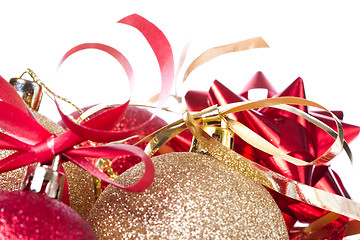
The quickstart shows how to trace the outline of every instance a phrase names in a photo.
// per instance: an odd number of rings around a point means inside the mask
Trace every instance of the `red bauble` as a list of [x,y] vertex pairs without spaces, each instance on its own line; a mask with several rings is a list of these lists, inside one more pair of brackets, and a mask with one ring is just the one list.
[[[124,117],[112,130],[115,131],[126,131],[134,128],[140,125],[149,120],[151,121],[144,127],[137,130],[134,134],[135,136],[131,138],[124,142],[124,144],[132,145],[136,143],[142,139],[146,136],[167,125],[167,122],[157,116],[152,117],[152,113],[146,109],[132,106],[129,106]],[[119,175],[128,169],[141,161],[138,157],[124,155],[112,159],[108,159],[109,161],[103,164],[101,169],[111,177],[112,173]],[[155,154],[156,155],[168,153],[172,152],[176,152],[187,151],[188,149],[183,148],[180,142],[177,138],[172,140],[160,148]],[[136,146],[144,150],[149,141],[145,141]],[[109,184],[102,182],[101,185],[102,191]],[[80,145],[83,146],[91,146],[90,142],[85,142]],[[105,110],[101,110],[89,117],[90,118],[97,115]],[[96,166],[97,159],[91,159],[92,163]],[[71,114],[76,118],[78,117],[78,113]]]
[[[125,131],[131,129],[140,125],[151,118],[152,113],[145,109],[130,106],[127,110],[125,117],[115,126],[114,131]],[[168,125],[165,121],[159,117],[155,116],[146,126],[135,132],[136,136],[123,143],[131,145],[136,143],[146,136],[161,128],[162,127]],[[111,160],[111,166],[114,171],[118,174],[120,174],[129,168],[136,164],[140,162],[140,158],[127,156],[121,156]],[[173,152],[172,146],[168,144],[164,150],[164,148],[158,151],[161,153]],[[136,145],[142,149],[146,149],[145,148],[148,142],[146,141]]]
[[[134,128],[142,124],[151,118],[152,113],[145,109],[129,106],[124,117],[112,130],[115,131],[126,131]],[[164,120],[156,116],[146,125],[146,126],[137,130],[134,134],[135,136],[122,143],[132,145],[136,143],[146,136],[168,124]],[[115,173],[120,174],[129,168],[136,164],[140,162],[140,158],[125,155],[110,159],[110,166]],[[136,145],[144,150],[148,142],[146,141]],[[167,145],[167,150],[163,150],[164,153],[173,151],[171,146]],[[89,117],[91,118],[103,112],[105,110],[101,110]],[[88,142],[85,142],[80,145],[85,146],[89,146],[92,145]],[[94,165],[97,160],[94,160]]]
[[96,236],[90,227],[73,209],[59,201],[48,197],[44,195],[27,191],[20,191],[8,192],[4,191],[0,193],[0,239],[10,240],[11,239],[56,239],[97,239]]

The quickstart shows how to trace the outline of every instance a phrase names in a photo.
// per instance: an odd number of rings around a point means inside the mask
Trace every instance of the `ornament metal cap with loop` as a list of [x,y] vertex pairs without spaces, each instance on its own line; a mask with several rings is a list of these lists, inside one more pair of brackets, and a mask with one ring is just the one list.
[[[229,129],[227,124],[224,119],[223,119],[218,115],[219,116],[215,116],[207,117],[202,119],[203,122],[202,129],[212,137],[217,140],[223,145],[231,149],[233,149],[234,141],[234,133]],[[206,151],[198,142],[195,137],[193,137],[192,144],[190,150],[192,152],[206,153]]]
[[[29,69],[28,69],[23,72],[19,78],[11,78],[9,82],[15,89],[27,105],[30,108],[36,111],[38,111],[42,97],[42,86],[36,82],[36,75]],[[27,80],[22,78],[24,74],[25,74],[28,73],[33,80]]]
[[[20,76],[19,78],[10,78],[9,82],[20,96],[28,107],[29,107],[36,118],[42,122],[46,123],[48,120],[37,112],[40,106],[43,92],[43,86],[39,84],[39,80],[35,74],[31,69],[27,68]],[[0,174],[0,191],[9,191],[20,190],[25,174],[26,176],[27,167],[24,167]],[[14,152],[11,150],[5,150],[1,149],[0,152],[0,160],[8,156]],[[27,73],[33,80],[28,80],[21,78]]]
[[33,192],[42,193],[46,194],[48,197],[56,199],[61,200],[64,184],[65,178],[63,173],[59,172],[60,164],[60,156],[56,155],[54,158],[51,166],[43,165],[42,167],[39,162],[37,166],[29,166],[22,185],[22,190],[28,190]]

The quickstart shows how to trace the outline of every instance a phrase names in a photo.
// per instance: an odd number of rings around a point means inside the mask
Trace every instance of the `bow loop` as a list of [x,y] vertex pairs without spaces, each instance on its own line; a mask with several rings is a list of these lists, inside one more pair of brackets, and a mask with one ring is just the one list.
[[[26,144],[34,145],[35,144],[50,136],[52,134],[43,127],[31,116],[26,113],[16,106],[4,101],[0,101],[0,129],[6,134]],[[6,80],[0,79],[0,82]]]
[[[75,123],[61,111],[57,104],[58,109],[67,130],[66,132],[58,136],[53,135],[40,125],[33,117],[29,110],[9,84],[0,76],[0,113],[0,147],[18,151],[0,161],[0,173],[18,168],[36,162],[46,164],[50,162],[56,154],[62,155],[64,160],[71,161],[98,178],[123,189],[136,192],[145,190],[151,183],[154,177],[154,169],[151,159],[140,148],[126,145],[118,145],[110,147],[97,147],[82,151],[76,151],[81,155],[76,154],[74,147],[84,141],[93,140],[100,142],[107,142],[120,140],[134,134],[138,130],[148,124],[150,120],[129,131],[118,132],[110,131],[124,116],[129,102],[106,111],[80,124]],[[135,14],[120,20],[119,22],[133,27],[140,31],[147,40],[156,56],[160,68],[162,84],[158,108],[160,108],[170,94],[174,78],[174,61],[171,47],[165,35],[154,25],[145,19]],[[135,184],[128,186],[122,186],[117,184],[86,160],[87,155],[100,157],[113,156],[119,156],[130,153],[134,156],[140,157],[145,163],[145,171],[142,177]],[[74,47],[67,52],[61,60],[59,66],[70,56],[79,51],[87,49],[97,49],[108,53],[118,61],[126,72],[132,90],[134,73],[129,62],[119,51],[109,46],[99,43],[85,43]]]

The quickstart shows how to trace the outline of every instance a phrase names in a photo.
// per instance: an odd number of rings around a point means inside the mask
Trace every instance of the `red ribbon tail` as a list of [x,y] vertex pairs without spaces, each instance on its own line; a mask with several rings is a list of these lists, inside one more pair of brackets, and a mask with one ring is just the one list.
[[[155,169],[153,165],[152,161],[140,148],[133,146],[129,145],[115,144],[110,145],[102,146],[91,148],[85,148],[73,149],[66,152],[66,154],[62,154],[69,160],[85,170],[95,177],[96,177],[108,183],[125,190],[133,192],[139,192],[143,191],[148,188],[151,184],[154,178],[155,174]],[[123,186],[117,183],[110,179],[107,175],[103,173],[89,162],[83,156],[96,158],[103,157],[114,157],[124,155],[124,154],[128,155],[137,156],[141,158],[144,163],[145,168],[143,176],[139,180],[133,184],[128,186]]]
[[30,164],[34,162],[36,162],[36,160],[34,152],[29,151],[27,152],[21,152],[19,151],[1,160],[0,161],[0,174],[5,172],[13,170]]

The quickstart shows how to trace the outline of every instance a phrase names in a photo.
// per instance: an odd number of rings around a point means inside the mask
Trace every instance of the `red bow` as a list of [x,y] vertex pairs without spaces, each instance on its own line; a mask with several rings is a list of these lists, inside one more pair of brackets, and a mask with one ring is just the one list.
[[[50,164],[55,155],[61,155],[63,160],[70,161],[89,172],[90,174],[118,187],[131,191],[137,192],[145,189],[151,184],[154,174],[154,168],[150,158],[140,149],[134,146],[122,145],[110,145],[98,147],[81,148],[75,149],[74,146],[86,140],[94,140],[107,142],[126,137],[129,133],[117,132],[110,132],[102,130],[103,125],[102,121],[105,117],[106,121],[113,124],[119,121],[119,117],[122,117],[126,110],[127,103],[106,112],[89,120],[82,125],[76,125],[76,129],[71,123],[67,125],[69,130],[58,136],[53,135],[40,125],[29,113],[24,111],[24,103],[18,107],[13,105],[6,101],[0,101],[0,127],[4,133],[0,133],[0,148],[4,149],[17,150],[15,153],[5,158],[0,161],[0,173],[12,170],[35,162],[39,162],[43,164]],[[88,162],[85,157],[101,158],[99,157],[109,158],[126,154],[140,157],[145,162],[145,173],[135,184],[128,186],[123,186],[116,183]],[[0,78],[0,86],[2,90],[14,88],[2,78]],[[67,123],[73,122],[61,112],[62,120]],[[92,131],[94,138],[87,137]],[[15,91],[14,98],[20,98]]]
[[[286,111],[280,110],[273,108],[263,108],[256,110],[244,111],[232,115],[233,118],[242,123],[274,145],[288,154],[309,162],[315,159],[326,151],[333,142],[333,140],[328,134],[297,116]],[[336,173],[328,166],[314,166],[298,167],[285,161],[275,159],[271,156],[251,146],[236,136],[234,150],[244,156],[272,170],[292,179],[315,187],[326,191],[350,198],[350,197]],[[249,89],[262,88],[268,90],[267,98],[286,96],[291,96],[305,98],[305,92],[302,79],[299,78],[295,81],[281,93],[277,93],[264,75],[259,71],[250,81],[240,94],[236,94],[216,80],[208,92],[196,91],[189,91],[186,95],[185,99],[189,110],[194,111],[199,111],[205,108],[216,104],[221,105],[237,102],[247,101]],[[274,197],[282,211],[289,227],[291,227],[298,220],[307,222],[311,222],[323,215],[326,211],[278,195],[274,193]],[[311,112],[304,106],[295,106],[317,118],[336,130],[335,124],[326,112]],[[347,142],[351,142],[360,132],[359,127],[348,124],[342,122],[344,133],[344,137]],[[342,119],[342,112],[333,112],[336,116]],[[337,223],[342,222],[339,218]]]
[[[31,113],[11,85],[0,77],[0,130],[0,149],[16,150],[16,152],[0,161],[0,173],[18,168],[36,162],[49,165],[55,155],[60,155],[63,160],[72,162],[87,171],[94,176],[106,182],[126,190],[136,192],[142,191],[149,187],[154,177],[154,167],[150,158],[140,148],[128,145],[112,144],[103,146],[80,148],[73,148],[84,141],[110,142],[126,138],[135,134],[136,130],[145,126],[147,122],[136,128],[126,131],[116,132],[107,130],[115,126],[125,114],[129,101],[124,104],[106,111],[79,125],[75,123],[61,111],[57,104],[57,108],[68,130],[64,133],[58,136],[53,135],[40,125],[33,117]],[[171,47],[165,36],[155,25],[138,15],[134,14],[122,19],[118,22],[137,28],[144,36],[155,53],[161,71],[162,87],[160,94],[159,107],[165,101],[170,92],[174,77],[174,65]],[[106,175],[93,166],[86,158],[110,158],[123,155],[139,156],[145,164],[145,171],[142,177],[135,183],[129,186],[122,186],[113,181]],[[68,51],[61,60],[60,64],[76,51],[92,48],[104,51],[112,56],[122,65],[126,72],[131,86],[133,81],[133,74],[131,66],[125,57],[116,49],[100,43],[85,43],[77,46]]]

